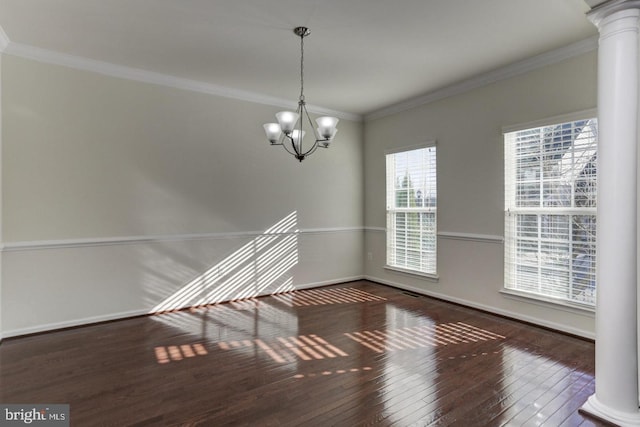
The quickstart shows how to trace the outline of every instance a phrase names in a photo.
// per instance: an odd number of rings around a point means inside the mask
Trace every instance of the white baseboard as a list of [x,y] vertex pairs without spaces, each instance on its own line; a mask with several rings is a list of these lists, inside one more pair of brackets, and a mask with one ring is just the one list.
[[525,315],[515,312],[481,304],[468,300],[454,297],[436,292],[429,291],[424,289],[371,276],[365,275],[364,279],[409,291],[419,294],[432,297],[484,311],[509,318],[533,324],[585,338],[595,340],[595,334],[589,331],[570,327],[543,319],[538,318]]
[[316,282],[300,285],[296,285],[296,290],[301,290],[319,287],[337,284],[345,283],[360,280],[364,280],[366,276],[362,275],[353,276],[337,279]]
[[[455,303],[502,316],[538,325],[589,339],[595,339],[595,335],[589,331],[568,327],[564,325],[506,310],[478,303],[464,299],[458,298],[400,283],[366,275],[359,275],[335,279],[295,285],[296,290],[301,290],[360,280],[368,280],[424,295]],[[41,325],[4,331],[0,335],[0,341],[4,338],[8,338],[72,327],[84,326],[105,321],[117,320],[150,314],[148,310],[132,310],[134,311],[121,312]]]
[[107,321],[116,320],[138,316],[148,314],[148,310],[132,310],[134,311],[121,312],[72,320],[46,324],[29,327],[3,331],[3,337],[8,338],[44,332],[66,328],[72,327],[83,326]]
[[[4,338],[18,337],[20,336],[51,331],[73,327],[84,326],[107,321],[118,320],[145,315],[154,314],[146,310],[133,310],[131,311],[121,312],[83,318],[60,322],[39,325],[35,326],[4,331],[0,335],[0,341]],[[335,284],[344,283],[364,279],[364,276],[359,275],[323,281],[302,284],[294,286],[296,290],[301,290],[315,288]],[[185,309],[190,307],[184,307],[180,309]],[[259,295],[266,296],[270,294]]]

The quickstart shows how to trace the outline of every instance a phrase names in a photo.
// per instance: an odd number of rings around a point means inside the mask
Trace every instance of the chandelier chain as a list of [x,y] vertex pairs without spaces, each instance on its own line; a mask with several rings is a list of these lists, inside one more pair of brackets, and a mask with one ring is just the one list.
[[300,76],[301,84],[300,101],[304,102],[305,98],[304,97],[304,35],[300,35],[301,43],[301,57]]

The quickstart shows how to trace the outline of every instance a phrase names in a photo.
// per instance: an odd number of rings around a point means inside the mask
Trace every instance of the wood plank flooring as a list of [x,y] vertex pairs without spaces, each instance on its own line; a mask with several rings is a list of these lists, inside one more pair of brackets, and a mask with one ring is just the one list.
[[0,347],[0,403],[69,403],[72,426],[147,426],[180,425],[217,426],[357,426],[361,425],[426,426],[601,426],[605,424],[579,414],[578,409],[594,391],[594,347],[592,343],[428,298],[411,296],[400,290],[363,281],[77,328],[6,340]]

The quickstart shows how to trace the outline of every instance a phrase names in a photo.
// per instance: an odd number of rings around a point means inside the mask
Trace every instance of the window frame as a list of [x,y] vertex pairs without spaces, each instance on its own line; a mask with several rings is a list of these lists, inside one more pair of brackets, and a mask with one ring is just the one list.
[[[508,229],[509,215],[526,215],[528,211],[537,214],[569,216],[569,220],[574,215],[591,215],[597,222],[597,207],[574,207],[574,194],[571,195],[571,206],[565,207],[521,207],[514,209],[514,201],[508,199],[510,190],[516,192],[508,187],[517,185],[515,176],[517,167],[508,164],[507,134],[521,131],[570,123],[598,118],[597,109],[589,109],[568,114],[556,116],[526,123],[502,127],[503,136],[502,140],[504,151],[503,165],[504,169],[504,228],[504,278],[503,287],[501,291],[505,296],[532,302],[566,307],[565,309],[591,312],[595,312],[595,296],[593,303],[552,296],[515,288],[508,283],[509,269],[514,267],[508,261],[509,252],[517,250],[518,240],[517,236],[510,236]],[[573,245],[572,224],[570,221],[568,228],[569,232],[567,241],[569,245]],[[570,281],[573,273],[573,269],[568,276]],[[596,242],[594,237],[593,246],[595,251]],[[567,284],[567,289],[571,289],[571,283]],[[539,238],[539,245],[543,242]],[[596,171],[596,184],[597,182],[597,169]],[[593,289],[597,289],[596,283]],[[540,232],[539,226],[536,231]],[[593,270],[595,274],[595,265]]]
[[[401,147],[385,151],[385,177],[386,181],[385,192],[385,201],[386,207],[385,242],[386,256],[384,269],[405,274],[420,276],[433,281],[438,281],[437,254],[438,240],[437,229],[437,196],[438,192],[437,185],[438,180],[437,169],[437,145],[435,140],[430,140],[417,145]],[[390,199],[395,199],[396,195],[394,183],[389,183],[389,156],[428,148],[433,148],[435,151],[434,167],[435,167],[434,177],[435,181],[435,206],[411,207],[397,207],[393,206],[389,203]],[[432,271],[409,268],[405,265],[399,265],[391,263],[392,257],[391,252],[398,246],[390,243],[394,236],[390,227],[390,217],[395,213],[422,213],[433,214],[434,218],[433,232],[431,237],[434,243],[431,260],[427,263],[432,263],[434,267]],[[389,194],[391,189],[393,189],[393,194]]]

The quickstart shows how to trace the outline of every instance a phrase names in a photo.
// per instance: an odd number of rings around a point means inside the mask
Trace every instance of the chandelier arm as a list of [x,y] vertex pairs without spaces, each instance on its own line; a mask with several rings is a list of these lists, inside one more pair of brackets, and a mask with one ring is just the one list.
[[[317,143],[320,140],[322,140],[317,133],[317,132],[308,112],[306,108],[306,103],[302,105],[302,109],[309,123],[310,128]],[[303,120],[301,116],[301,121]]]
[[327,148],[330,146],[326,145],[327,140],[323,139],[318,139],[320,140],[316,140],[315,143],[318,146],[315,148]]
[[305,115],[310,126],[313,136],[314,142],[310,148],[305,152],[301,156],[305,157],[312,154],[316,150],[318,146],[318,138],[314,127],[309,114],[306,107],[306,103],[303,101],[301,101],[300,106],[300,129],[302,130],[304,119]]
[[[303,99],[301,99],[298,104],[297,110],[299,123],[298,129],[298,144],[297,148],[294,140],[292,136],[288,136],[291,142],[291,146],[295,152],[295,156],[298,157],[302,155],[303,149],[303,125],[304,123],[302,115],[306,112],[305,103]],[[301,40],[303,37],[301,35]]]
[[285,150],[287,152],[293,156],[298,156],[299,154],[298,152],[292,151],[288,148],[288,143],[290,143],[292,147],[295,151],[295,146],[293,143],[293,139],[289,137],[286,136],[284,137],[289,139],[286,144],[284,140],[283,141],[283,142],[276,145],[281,145]]
[[303,156],[307,156],[313,154],[317,149],[319,145],[317,141],[315,141],[309,150],[303,154]]

